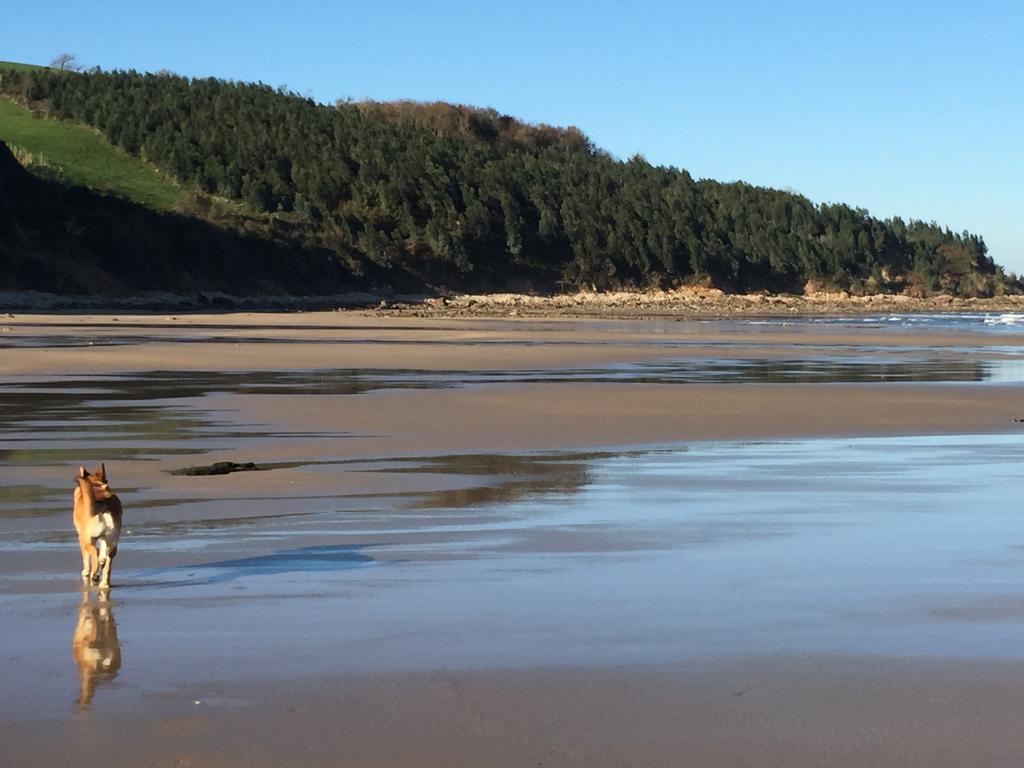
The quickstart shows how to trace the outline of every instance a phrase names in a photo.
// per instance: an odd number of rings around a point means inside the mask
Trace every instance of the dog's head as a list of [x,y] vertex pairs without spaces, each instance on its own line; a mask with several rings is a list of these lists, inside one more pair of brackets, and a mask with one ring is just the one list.
[[113,494],[109,489],[107,477],[104,462],[100,466],[94,473],[89,473],[84,466],[79,466],[79,476],[87,480],[91,485],[94,499],[101,501],[111,498]]

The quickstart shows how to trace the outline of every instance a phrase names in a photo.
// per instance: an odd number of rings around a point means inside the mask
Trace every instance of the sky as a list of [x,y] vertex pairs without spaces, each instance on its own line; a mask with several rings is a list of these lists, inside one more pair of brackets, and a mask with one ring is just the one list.
[[695,177],[742,181],[799,192],[816,202],[846,202],[880,217],[916,218],[983,235],[994,259],[1011,271],[1024,272],[1024,0],[901,2],[897,0],[649,1],[563,0],[500,2],[486,0],[329,2],[323,0],[144,3],[119,1],[32,3],[10,0],[0,27],[0,59],[45,64],[62,51],[74,52],[85,66],[171,72],[279,84],[329,104],[340,98],[440,100],[492,108],[528,121],[580,127],[598,147],[624,159],[638,153],[653,163],[684,168]]

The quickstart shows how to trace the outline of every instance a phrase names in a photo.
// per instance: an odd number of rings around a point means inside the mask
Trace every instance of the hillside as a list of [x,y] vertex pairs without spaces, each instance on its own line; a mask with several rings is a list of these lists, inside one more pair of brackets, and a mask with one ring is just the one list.
[[[529,125],[490,110],[443,104],[340,103],[332,107],[262,85],[124,72],[78,73],[37,70],[0,73],[0,94],[61,121],[29,118],[39,133],[80,123],[101,134],[127,160],[145,159],[188,192],[181,208],[200,220],[299,252],[317,252],[359,281],[410,289],[464,289],[645,288],[697,283],[733,290],[803,291],[805,284],[862,292],[993,294],[1005,283],[980,237],[917,221],[880,220],[847,205],[816,205],[799,195],[742,184],[694,180],[683,170],[653,166],[638,157],[621,163],[594,147],[579,129]],[[0,132],[19,130],[25,140],[24,113],[10,127],[0,114]],[[80,182],[97,189],[106,188],[94,178]]]
[[156,211],[131,201],[34,176],[23,169],[8,148],[0,143],[0,289],[122,297],[144,292],[169,292],[194,295],[201,292],[222,291],[236,295],[329,293],[349,290],[363,283],[331,253],[312,251],[218,226],[191,216]]

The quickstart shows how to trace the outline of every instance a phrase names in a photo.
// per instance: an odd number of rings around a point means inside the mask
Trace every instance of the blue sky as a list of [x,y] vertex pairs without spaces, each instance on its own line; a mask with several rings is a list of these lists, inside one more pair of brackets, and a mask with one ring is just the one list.
[[623,158],[638,152],[652,162],[686,168],[695,176],[792,189],[818,202],[848,202],[883,217],[919,218],[983,234],[994,258],[1011,270],[1024,273],[1024,3],[1020,0],[808,2],[661,2],[548,1],[354,2],[195,2],[157,3],[99,2],[8,3],[0,31],[0,59],[45,63],[62,50],[75,52],[84,64],[268,82],[330,102],[338,98],[445,100],[491,107],[530,121],[579,126],[601,147]]

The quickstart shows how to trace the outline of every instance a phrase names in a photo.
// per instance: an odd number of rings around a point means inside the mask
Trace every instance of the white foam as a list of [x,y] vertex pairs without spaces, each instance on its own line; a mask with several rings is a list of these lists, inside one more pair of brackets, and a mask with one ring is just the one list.
[[1017,325],[1024,324],[1024,314],[1016,313],[1006,313],[996,316],[986,316],[983,322],[987,325]]

